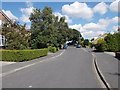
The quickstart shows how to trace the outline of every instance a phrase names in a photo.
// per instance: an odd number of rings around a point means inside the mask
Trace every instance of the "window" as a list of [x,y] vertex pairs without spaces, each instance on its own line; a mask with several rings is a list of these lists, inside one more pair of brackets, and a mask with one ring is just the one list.
[[5,46],[5,36],[1,35],[0,36],[0,46]]

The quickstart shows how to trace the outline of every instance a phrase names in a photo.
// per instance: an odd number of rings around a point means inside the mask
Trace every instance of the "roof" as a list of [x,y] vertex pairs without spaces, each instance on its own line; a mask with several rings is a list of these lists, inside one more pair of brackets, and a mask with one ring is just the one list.
[[11,20],[1,9],[0,12],[8,21],[12,21]]

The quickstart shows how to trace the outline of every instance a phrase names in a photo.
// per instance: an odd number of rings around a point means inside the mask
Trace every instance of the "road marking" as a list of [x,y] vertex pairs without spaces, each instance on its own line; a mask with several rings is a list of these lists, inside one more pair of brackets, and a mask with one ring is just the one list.
[[50,61],[49,59],[57,58],[58,57],[62,55],[65,51],[65,49],[63,52],[56,56],[54,56],[50,58],[45,59],[34,63],[32,64],[27,65],[13,70],[0,74],[0,78],[10,74],[18,71],[29,67],[37,64],[40,63],[44,62],[49,60]]
[[29,88],[32,88],[32,86],[29,86]]

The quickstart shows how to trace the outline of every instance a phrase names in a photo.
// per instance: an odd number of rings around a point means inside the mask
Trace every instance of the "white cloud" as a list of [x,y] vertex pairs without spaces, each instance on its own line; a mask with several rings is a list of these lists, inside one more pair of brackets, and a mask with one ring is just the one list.
[[112,17],[111,23],[120,23],[120,17],[114,17],[113,19]]
[[65,18],[65,22],[72,23],[72,20],[66,15],[62,15],[62,14],[58,12],[54,12],[56,13],[53,13],[56,17],[57,15],[60,21],[60,18],[64,16]]
[[34,7],[30,7],[28,8],[21,8],[20,11],[24,14],[30,15],[33,11]]
[[[113,17],[115,18],[107,19],[98,19],[100,20],[96,23],[91,23],[93,22],[89,23],[88,23],[82,26],[81,24],[70,25],[69,27],[73,29],[75,29],[81,32],[82,36],[86,38],[91,38],[99,36],[100,34],[104,34],[106,31],[107,27],[111,24],[118,23],[117,20],[118,22],[118,17]],[[114,26],[111,31],[111,32],[115,32],[117,30],[117,26]]]
[[22,16],[20,18],[21,21],[25,23],[29,23],[30,22],[29,18],[31,13],[33,12],[34,8],[35,7],[33,7],[31,2],[27,1],[26,3],[28,7],[29,8],[21,8],[20,11],[22,12]]
[[98,37],[100,34],[104,34],[106,32],[102,31],[86,31],[81,33],[83,37],[88,38]]
[[81,32],[84,32],[85,30],[82,26],[81,24],[77,24],[73,25],[68,26],[73,29],[75,29]]
[[109,25],[114,23],[118,23],[118,18],[120,22],[120,18],[116,17],[115,17],[111,19],[99,19],[98,23],[89,23],[84,25],[83,28],[87,30],[95,30],[93,31],[100,30],[106,30],[106,29]]
[[25,25],[27,26],[24,28],[29,29],[32,27],[30,25]]
[[110,33],[113,34],[116,32],[118,32],[118,29],[120,26],[116,25],[117,26],[113,26]]
[[91,8],[86,5],[88,4],[84,3],[80,3],[76,1],[77,2],[72,3],[74,4],[66,5],[62,6],[62,12],[67,15],[76,17],[77,18],[91,19],[93,16],[93,12]]
[[4,11],[6,10],[1,10],[12,20],[18,20],[18,18],[12,14],[13,13],[9,10]]
[[22,22],[26,23],[30,22],[29,17],[30,16],[26,15],[23,14],[20,18],[21,21],[22,19]]
[[118,12],[120,12],[119,8],[118,10],[119,6],[118,8],[119,5],[117,4],[120,4],[120,1],[119,3],[120,0],[119,0],[114,1],[113,3],[111,3],[109,7],[111,11]]
[[33,11],[34,7],[31,7],[27,8],[22,8],[19,10],[23,13],[21,17],[20,16],[21,21],[25,23],[29,23],[30,22],[29,17],[30,15]]
[[89,24],[85,24],[83,27],[84,29],[89,30],[94,30],[95,31],[100,30],[104,30],[106,27],[106,25],[102,25],[98,23],[87,23]]
[[33,3],[29,1],[26,1],[27,7],[32,7],[33,5]]
[[95,12],[96,14],[96,12],[101,14],[102,15],[106,13],[107,12],[107,8],[108,6],[103,2],[102,2],[98,4],[93,8],[94,13]]

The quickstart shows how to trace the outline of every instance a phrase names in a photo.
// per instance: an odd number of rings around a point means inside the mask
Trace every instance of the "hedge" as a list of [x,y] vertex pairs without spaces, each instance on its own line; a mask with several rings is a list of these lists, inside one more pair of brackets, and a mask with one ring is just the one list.
[[48,51],[54,53],[57,51],[56,47],[48,47]]
[[37,58],[44,56],[46,56],[48,52],[48,49],[35,49],[33,50],[1,50],[0,52],[2,52],[2,61],[10,61],[19,62],[31,60]]
[[97,45],[96,43],[95,48],[99,51],[109,51],[116,52],[120,52],[120,33],[117,33],[113,34],[109,34],[104,38],[102,39],[104,40],[100,39],[102,40],[98,40]]

